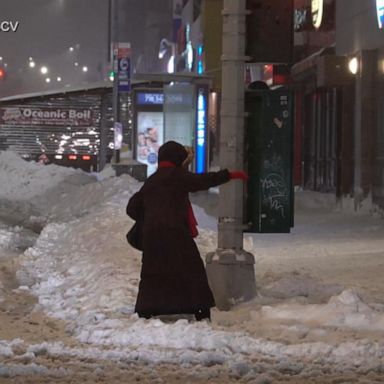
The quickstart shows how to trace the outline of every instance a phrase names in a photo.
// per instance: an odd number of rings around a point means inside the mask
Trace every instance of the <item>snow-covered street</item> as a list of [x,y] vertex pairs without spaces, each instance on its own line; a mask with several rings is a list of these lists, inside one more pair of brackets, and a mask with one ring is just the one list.
[[[0,153],[0,383],[208,383],[240,382],[260,384],[287,383],[384,383],[384,220],[364,207],[356,213],[351,201],[345,200],[342,207],[336,205],[331,196],[301,191],[296,193],[295,226],[290,234],[244,234],[244,248],[254,254],[258,296],[250,302],[236,304],[230,312],[212,311],[212,323],[193,321],[186,317],[167,317],[148,320],[140,319],[133,312],[139,281],[141,254],[127,245],[125,234],[133,222],[124,214],[127,200],[142,185],[127,175],[116,178],[109,168],[96,176],[72,169],[26,162],[11,152]],[[213,191],[192,196],[200,233],[197,242],[202,255],[215,249],[217,235],[215,213],[217,194]]]

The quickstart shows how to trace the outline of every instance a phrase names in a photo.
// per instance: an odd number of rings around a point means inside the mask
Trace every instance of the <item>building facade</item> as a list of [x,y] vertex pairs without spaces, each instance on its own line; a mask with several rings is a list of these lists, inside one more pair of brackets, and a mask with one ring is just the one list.
[[[292,83],[296,95],[295,170],[295,184],[307,189],[316,191],[334,193],[340,202],[345,197],[353,197],[356,211],[362,207],[365,201],[372,208],[382,211],[384,207],[384,122],[382,108],[384,93],[383,83],[384,71],[384,32],[382,28],[384,5],[381,0],[351,0],[307,1],[295,1],[295,59],[291,69]],[[322,6],[323,20],[319,27],[314,27],[312,5]]]
[[353,98],[350,111],[344,111],[354,117],[350,129],[351,135],[350,139],[353,144],[353,193],[357,204],[364,199],[371,196],[373,205],[384,209],[384,135],[383,102],[384,94],[384,37],[383,22],[384,3],[379,0],[338,0],[336,6],[336,54],[346,57],[354,73],[353,80],[349,90]]

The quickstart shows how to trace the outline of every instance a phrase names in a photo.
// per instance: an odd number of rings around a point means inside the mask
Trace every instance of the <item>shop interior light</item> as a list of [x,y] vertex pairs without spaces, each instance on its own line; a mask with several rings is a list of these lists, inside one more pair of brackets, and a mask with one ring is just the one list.
[[383,29],[384,19],[384,0],[376,0],[376,10],[378,21],[378,25],[380,29]]
[[348,68],[350,72],[354,75],[356,75],[358,73],[359,67],[359,62],[357,57],[353,57],[349,60],[348,64]]
[[311,2],[311,6],[312,20],[313,24],[316,29],[319,29],[321,25],[323,20],[324,6],[324,0],[312,0]]
[[167,66],[167,72],[170,73],[174,73],[175,71],[175,57],[176,56],[172,55],[169,60]]

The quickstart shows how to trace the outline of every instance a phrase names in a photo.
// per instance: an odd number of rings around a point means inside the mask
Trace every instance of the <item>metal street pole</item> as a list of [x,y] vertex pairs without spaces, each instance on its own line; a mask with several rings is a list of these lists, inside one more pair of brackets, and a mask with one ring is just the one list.
[[[119,104],[118,80],[117,55],[117,47],[119,39],[118,18],[118,0],[111,0],[111,36],[112,40],[113,60],[113,74],[114,72],[113,87],[112,101],[113,107],[113,118],[114,124],[120,121]],[[120,163],[120,150],[116,148],[114,152],[115,156],[115,163]]]
[[[243,183],[239,181],[233,181],[220,187],[219,215],[218,228],[218,248],[215,252],[207,254],[206,265],[209,282],[214,294],[217,308],[221,310],[229,310],[236,301],[243,300],[248,300],[254,297],[256,293],[254,266],[254,257],[251,253],[243,251]],[[245,59],[245,30],[246,0],[224,0],[223,17],[222,83],[221,122],[220,149],[220,167],[232,170],[244,168],[243,154],[244,146],[244,104],[245,92],[244,81]]]

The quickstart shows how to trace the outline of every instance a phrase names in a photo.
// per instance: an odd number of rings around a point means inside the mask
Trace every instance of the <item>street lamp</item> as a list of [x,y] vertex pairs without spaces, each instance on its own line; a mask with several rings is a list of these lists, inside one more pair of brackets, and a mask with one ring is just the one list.
[[176,68],[176,44],[172,42],[165,38],[164,38],[160,41],[159,52],[159,59],[163,59],[166,53],[171,49],[171,56],[168,62],[167,67],[167,72],[170,73],[174,73]]
[[350,72],[354,75],[356,75],[359,69],[359,62],[357,57],[353,57],[349,60],[348,64],[348,68]]

